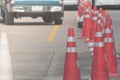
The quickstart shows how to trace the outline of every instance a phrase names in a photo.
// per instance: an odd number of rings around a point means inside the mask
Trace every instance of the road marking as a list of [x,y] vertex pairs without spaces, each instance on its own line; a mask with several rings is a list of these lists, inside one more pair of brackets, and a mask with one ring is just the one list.
[[6,33],[1,33],[0,47],[0,80],[13,80],[12,67],[11,62],[11,58],[9,48],[8,41]]
[[53,41],[57,31],[58,31],[59,27],[60,27],[60,25],[56,25],[51,32],[48,38],[48,42],[52,42]]

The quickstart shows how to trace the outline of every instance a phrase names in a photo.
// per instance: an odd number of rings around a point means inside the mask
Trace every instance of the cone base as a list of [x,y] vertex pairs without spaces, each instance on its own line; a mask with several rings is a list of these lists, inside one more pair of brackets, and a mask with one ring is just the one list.
[[120,67],[118,67],[117,70],[120,71]]
[[90,42],[88,37],[87,39],[86,37],[85,42],[88,43]]
[[116,55],[118,64],[120,64],[120,57]]
[[116,73],[112,73],[108,75],[111,77],[120,78],[120,74]]

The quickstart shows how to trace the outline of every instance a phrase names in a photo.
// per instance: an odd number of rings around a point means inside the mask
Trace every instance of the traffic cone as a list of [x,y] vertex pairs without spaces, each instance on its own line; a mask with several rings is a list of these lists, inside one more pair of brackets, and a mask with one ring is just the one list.
[[82,28],[82,27],[83,21],[82,23],[83,18],[82,15],[83,17],[84,7],[84,0],[80,0],[79,2],[78,9],[78,28]]
[[78,7],[78,17],[80,18],[82,16],[84,9],[84,0],[80,0]]
[[73,28],[69,28],[68,35],[67,49],[67,51],[65,61],[64,71],[64,75],[63,80],[81,80],[80,73],[80,69],[79,68],[77,55],[76,48],[76,44],[74,36],[74,32]]
[[108,72],[106,62],[105,58],[106,60],[104,53],[104,48],[103,37],[102,30],[100,26],[97,26],[95,38],[95,42],[94,47],[93,56],[92,71],[91,76],[91,80],[109,80]]
[[[104,24],[104,20],[105,22],[104,17],[104,12],[103,8],[100,8],[101,14],[101,19],[102,23],[101,21],[102,27]],[[103,31],[103,28],[102,29]]]
[[94,42],[96,30],[97,24],[97,8],[98,7],[94,6],[93,11],[92,20],[92,24],[91,29],[90,36],[89,40],[90,38],[88,45],[89,43],[90,51],[93,51]]
[[111,21],[109,16],[108,15],[106,22],[106,26],[104,32],[104,38],[105,52],[106,56],[107,64],[109,75],[109,76],[114,77],[120,77],[120,74],[118,74],[118,65],[116,56],[116,52],[114,48],[115,46],[113,40],[113,31],[111,27]]
[[102,32],[104,35],[104,29],[106,25],[106,11],[102,9],[102,26],[101,24],[102,28]]
[[[120,64],[120,55],[118,55],[115,47],[115,40],[114,35],[112,36],[113,40],[113,50],[115,54],[116,52],[116,56],[118,64]],[[112,30],[112,34],[114,34],[114,31],[112,25],[112,19],[110,17],[109,15],[110,23],[111,26],[110,26]],[[120,70],[120,68],[117,69]]]
[[[102,28],[102,8],[99,8],[99,10],[97,14],[97,23],[94,24],[98,27],[101,27]],[[94,42],[93,42],[93,44],[89,44],[90,50],[92,53],[94,49],[94,46],[91,46],[94,45]],[[95,41],[95,36],[93,37],[94,40],[93,41]],[[96,31],[93,33],[96,34]],[[92,40],[90,41],[91,42]],[[91,31],[91,32],[93,32]],[[92,30],[92,29],[91,29]],[[92,54],[93,54],[93,53]]]
[[[115,42],[114,37],[113,33],[114,35],[114,31],[112,25],[112,20],[110,16],[107,11],[104,11],[104,19],[105,17],[104,21],[104,25],[105,25],[103,29],[103,35],[106,27],[106,26],[110,29],[111,29],[112,34],[111,32],[112,35],[112,37],[113,49],[114,53],[116,53]],[[116,56],[117,56],[117,55],[116,54]]]
[[103,24],[103,16],[102,12],[103,14],[103,9],[101,8],[99,8],[98,17],[98,23],[102,23],[100,25],[103,31],[103,26],[102,28]]
[[87,1],[85,4],[85,12],[83,25],[82,36],[82,38],[86,39],[87,42],[89,39],[91,26],[91,17],[92,11],[91,7],[92,9],[92,5],[90,1]]
[[11,59],[9,50],[7,38],[6,33],[2,33],[1,36],[0,49],[0,80],[13,80],[12,68],[11,63]]

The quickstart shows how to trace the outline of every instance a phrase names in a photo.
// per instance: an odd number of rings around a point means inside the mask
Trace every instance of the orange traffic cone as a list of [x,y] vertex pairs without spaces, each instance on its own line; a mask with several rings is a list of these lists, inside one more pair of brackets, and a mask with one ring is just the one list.
[[99,22],[102,29],[103,30],[102,26],[103,24],[103,18],[102,20],[103,17],[102,12],[103,14],[103,9],[101,8],[99,8],[98,17],[98,24]]
[[89,50],[93,51],[93,49],[92,49],[94,45],[95,34],[96,32],[97,20],[97,8],[98,7],[94,6],[93,11],[92,20],[92,24],[91,29],[90,36],[89,40],[90,38],[88,45],[89,43],[89,47],[92,48]]
[[82,38],[85,38],[88,42],[89,39],[91,26],[91,20],[92,8],[91,10],[92,6],[92,5],[90,1],[87,1],[85,4],[85,12],[83,25],[83,29],[82,32],[83,30],[82,34]]
[[84,0],[80,0],[78,7],[78,17],[80,18],[82,16],[84,8]]
[[120,74],[118,74],[118,66],[117,62],[116,53],[114,48],[113,37],[113,31],[111,27],[111,21],[109,16],[108,15],[106,22],[106,26],[104,32],[104,38],[105,52],[107,61],[107,65],[109,73],[109,76],[116,77],[120,77]]
[[67,49],[67,51],[65,61],[64,71],[64,75],[63,80],[81,80],[80,73],[80,69],[79,68],[77,55],[76,48],[76,44],[74,36],[74,32],[73,28],[69,28],[68,35]]
[[[101,27],[102,28],[102,8],[99,8],[99,10],[97,14],[97,23],[95,24],[97,27]],[[89,44],[89,47],[90,47],[90,51],[93,51],[94,50],[94,46],[91,46],[94,45],[94,42],[93,43],[92,45],[91,44]],[[93,38],[95,42],[95,35],[94,38]],[[96,30],[94,34],[96,34]],[[90,42],[91,42],[92,40]],[[92,29],[91,30],[92,30]],[[92,32],[92,31],[91,31]],[[93,54],[93,53],[92,54]]]
[[102,32],[104,35],[104,30],[106,23],[106,11],[102,9],[102,26],[101,24],[102,28]]
[[84,0],[80,0],[78,7],[78,28],[81,28],[82,26],[82,22],[81,19],[82,21],[82,17],[84,10]]
[[[103,36],[101,27],[99,26],[97,26],[95,38],[94,50],[93,54],[93,58],[92,69],[91,80],[109,80],[108,72],[106,63],[104,53],[104,49]],[[98,23],[98,25],[102,24],[100,23]]]

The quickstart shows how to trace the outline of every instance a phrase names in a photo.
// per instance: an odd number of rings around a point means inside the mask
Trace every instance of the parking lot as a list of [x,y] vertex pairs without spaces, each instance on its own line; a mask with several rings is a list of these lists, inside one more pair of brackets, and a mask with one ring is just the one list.
[[[80,71],[82,80],[90,80],[91,76],[91,70],[92,56],[90,50],[89,52],[88,44],[82,39],[80,39],[81,35],[80,30],[77,25],[77,10],[73,10],[71,11],[65,11],[64,14],[64,20],[62,25],[48,24],[44,23],[42,19],[40,18],[35,19],[29,18],[22,18],[21,20],[17,19],[15,21],[14,25],[5,25],[4,23],[0,23],[0,30],[1,36],[0,38],[2,42],[2,40],[3,35],[1,34],[6,34],[5,36],[7,40],[6,40],[8,44],[7,45],[8,49],[6,50],[9,52],[10,56],[10,62],[12,74],[12,78],[8,80],[11,80],[58,80],[63,80],[64,64],[65,62],[66,46],[68,34],[68,28],[72,27],[74,29],[77,48],[78,57],[80,66]],[[109,13],[112,19],[113,23],[112,28],[113,26],[114,31],[114,35],[117,54],[120,55],[120,49],[119,51],[120,46],[120,42],[119,44],[120,39],[119,34],[120,34],[119,29],[120,31],[119,24],[120,24],[119,21],[120,20],[119,15],[120,11],[118,10],[108,10]],[[110,80],[119,80],[120,78],[110,78]],[[2,71],[0,74],[2,74],[2,72],[7,73],[7,70],[4,71],[0,70]],[[2,64],[0,64],[0,65],[4,65]]]

